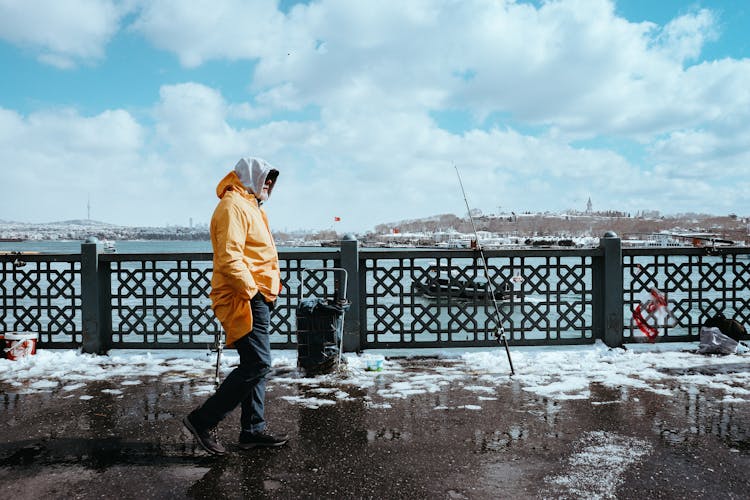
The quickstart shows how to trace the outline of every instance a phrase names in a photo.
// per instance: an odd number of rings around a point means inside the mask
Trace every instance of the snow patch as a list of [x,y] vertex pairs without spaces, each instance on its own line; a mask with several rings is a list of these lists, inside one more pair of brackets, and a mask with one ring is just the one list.
[[574,447],[579,450],[568,459],[566,469],[570,472],[545,480],[555,489],[556,497],[563,498],[586,498],[591,499],[614,498],[617,487],[623,482],[623,475],[629,467],[651,452],[651,446],[648,442],[610,432],[596,431],[586,433]]
[[[362,389],[379,401],[369,400],[368,405],[387,405],[387,400],[402,399],[443,392],[449,384],[463,383],[462,390],[475,395],[477,406],[483,401],[494,400],[497,389],[513,384],[526,391],[552,400],[591,399],[591,385],[605,387],[625,396],[629,387],[669,396],[679,389],[697,392],[705,388],[719,391],[727,402],[750,402],[750,356],[734,355],[720,357],[700,356],[684,350],[695,345],[685,343],[636,345],[623,349],[610,349],[598,341],[594,346],[518,347],[511,350],[516,376],[510,376],[505,352],[499,349],[481,349],[441,351],[439,367],[426,362],[418,371],[406,367],[409,361],[389,356],[383,372],[369,372],[364,369],[366,356],[346,354],[347,363],[340,373],[303,378],[296,375],[297,351],[272,351],[273,365],[283,375],[270,378],[267,390],[286,386],[307,393],[312,397],[294,396],[289,403],[318,407],[352,399],[352,388]],[[71,350],[43,350],[23,361],[0,360],[0,383],[13,393],[72,392],[105,379],[119,395],[126,386],[149,383],[151,378],[174,383],[190,383],[194,396],[213,393],[214,355],[208,351],[192,350],[146,351],[122,350],[112,351],[109,356],[90,355]],[[239,361],[236,353],[227,351],[222,358],[221,373],[224,378]],[[600,401],[591,404],[613,404],[618,401]],[[402,354],[396,349],[392,354]]]

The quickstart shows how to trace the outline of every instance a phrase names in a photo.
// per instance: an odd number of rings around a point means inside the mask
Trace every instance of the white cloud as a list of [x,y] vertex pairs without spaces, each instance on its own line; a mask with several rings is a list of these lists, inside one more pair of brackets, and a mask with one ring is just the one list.
[[[111,222],[164,224],[208,219],[215,203],[214,186],[241,155],[260,155],[278,166],[283,174],[268,206],[274,228],[329,227],[334,215],[343,217],[342,228],[365,230],[380,222],[465,210],[452,164],[460,166],[471,205],[493,212],[499,205],[508,210],[583,208],[590,195],[597,207],[634,211],[645,207],[665,211],[747,210],[747,182],[742,175],[750,158],[750,61],[744,60],[699,61],[703,45],[717,36],[720,19],[705,8],[678,17],[663,27],[649,22],[634,23],[616,15],[613,3],[605,0],[544,1],[540,6],[512,1],[322,1],[295,6],[286,16],[276,9],[276,2],[240,1],[71,4],[111,13],[99,38],[57,31],[66,42],[54,47],[76,47],[78,42],[93,52],[53,47],[40,36],[14,35],[13,41],[41,48],[50,56],[75,61],[99,57],[123,12],[134,12],[128,29],[150,41],[155,47],[173,52],[188,71],[184,78],[163,85],[147,122],[124,110],[112,110],[84,117],[80,112],[54,109],[25,115],[0,109],[0,144],[14,145],[0,153],[3,164],[27,165],[45,189],[69,182],[82,172],[87,189],[110,190]],[[255,67],[247,82],[248,97],[227,99],[217,85],[199,81],[200,72],[193,69],[211,60],[252,60]],[[457,111],[473,118],[474,126],[457,133],[439,128],[434,112]],[[11,185],[28,185],[30,173],[1,174]],[[641,158],[620,153],[617,145],[626,142],[643,148]],[[78,169],[65,180],[55,171],[56,165]],[[0,22],[0,35],[9,39],[7,23]],[[50,207],[64,202],[51,196]],[[574,140],[589,139],[586,149]],[[0,8],[17,13],[0,0]]]
[[0,0],[0,38],[23,47],[27,47],[37,53],[40,61],[64,69],[73,67],[80,63],[94,62],[103,58],[106,45],[118,29],[119,20],[127,11],[123,4],[110,0],[67,0],[63,2],[52,0]]
[[208,60],[217,58],[236,59],[251,59],[261,56],[282,40],[286,39],[283,23],[283,14],[276,10],[276,0],[263,0],[248,2],[241,0],[202,0],[187,2],[179,0],[164,0],[166,1],[144,3],[138,18],[132,25],[132,29],[141,33],[156,46],[176,53],[182,64],[188,67],[195,67]]
[[163,86],[160,91],[161,101],[156,109],[157,131],[160,142],[171,150],[171,157],[182,160],[212,156],[222,150],[231,150],[236,148],[234,131],[226,124],[225,120],[228,108],[220,94],[214,90],[199,84],[186,83],[184,84]]
[[35,186],[46,195],[37,199],[32,210],[62,218],[76,218],[78,208],[70,199],[82,200],[91,192],[98,219],[125,224],[184,223],[190,217],[197,221],[207,221],[215,204],[214,186],[241,155],[254,154],[268,159],[283,172],[268,208],[274,228],[329,228],[335,215],[343,218],[343,230],[366,230],[379,223],[448,212],[460,214],[465,211],[453,164],[459,165],[471,205],[492,213],[499,206],[517,211],[553,208],[584,207],[589,195],[599,204],[617,202],[617,209],[634,210],[649,207],[689,212],[691,203],[702,203],[711,197],[724,200],[743,196],[738,186],[712,187],[711,182],[677,181],[667,172],[644,173],[611,150],[581,150],[552,138],[528,136],[511,129],[451,134],[437,127],[427,116],[410,113],[373,114],[361,117],[332,114],[312,123],[280,121],[245,127],[229,124],[234,106],[215,90],[193,82],[162,87],[160,102],[154,107],[154,133],[123,110],[112,110],[88,118],[69,110],[37,113],[24,117],[10,111],[0,112],[1,162],[20,167],[3,173],[3,212],[6,219],[27,220],[27,205],[15,186]]
[[112,203],[106,212],[112,222],[126,219],[124,209],[132,205],[147,180],[147,162],[140,156],[144,139],[143,129],[128,112],[120,110],[108,111],[88,117],[69,109],[41,111],[24,116],[9,110],[0,109],[0,162],[8,167],[3,169],[0,196],[0,210],[6,219],[17,220],[45,221],[84,218],[87,195],[99,201],[100,213],[106,213],[103,204]]
[[[409,2],[407,8],[399,1],[356,3],[331,0],[296,6],[286,17],[275,9],[273,2],[248,3],[226,0],[211,8],[185,2],[163,2],[146,6],[133,26],[159,47],[175,52],[185,65],[194,66],[211,59],[245,59],[258,61],[252,84],[259,104],[277,109],[299,109],[309,104],[329,110],[357,110],[362,113],[383,109],[414,110],[466,109],[481,119],[498,112],[517,120],[555,126],[564,134],[588,137],[610,133],[646,140],[679,124],[701,122],[714,100],[695,91],[692,78],[683,63],[698,56],[705,42],[717,38],[718,20],[711,11],[704,9],[680,16],[662,28],[652,23],[632,23],[616,15],[613,3],[607,0],[574,0],[544,3],[540,6],[509,1]],[[718,103],[726,113],[733,110],[724,103]]]
[[232,167],[238,158],[250,154],[268,157],[269,160],[286,147],[293,151],[296,145],[304,143],[315,126],[307,123],[272,122],[251,127],[230,126],[229,119],[242,117],[242,104],[227,103],[220,92],[196,82],[163,86],[160,91],[161,100],[155,108],[156,129],[158,144],[164,148],[164,156],[171,162],[179,165],[183,177],[187,171],[194,171],[193,180],[212,183],[212,187],[221,179],[217,175]]
[[699,108],[704,117],[702,121],[689,121],[680,126],[673,126],[670,131],[650,142],[650,151],[662,174],[674,177],[713,179],[727,182],[726,178],[746,179],[750,156],[750,82],[750,59],[739,61],[725,60],[699,64],[689,69],[685,83],[687,91],[694,96],[685,106]]
[[681,16],[669,22],[663,29],[659,38],[665,50],[675,59],[683,61],[698,58],[705,42],[717,40],[718,35],[715,16],[709,9],[701,9],[699,11]]
[[[106,171],[106,165],[113,159],[124,157],[139,149],[143,141],[142,128],[127,112],[121,110],[107,111],[91,117],[85,117],[70,109],[61,109],[33,113],[25,117],[8,110],[3,110],[0,114],[0,142],[3,146],[4,155],[14,155],[11,159],[18,160],[20,155],[39,158],[47,158],[50,162],[59,164],[61,168],[59,175],[73,165],[73,158],[84,157],[99,158],[99,166],[89,165],[95,170]],[[34,171],[39,166],[35,161],[19,164],[17,160],[3,163]],[[76,174],[87,174],[83,165],[76,165]],[[40,170],[33,173],[40,175],[50,173]]]

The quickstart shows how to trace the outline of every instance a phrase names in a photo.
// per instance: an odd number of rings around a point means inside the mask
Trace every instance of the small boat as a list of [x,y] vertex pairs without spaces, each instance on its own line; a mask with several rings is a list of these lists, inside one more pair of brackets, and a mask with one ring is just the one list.
[[[493,295],[487,280],[481,277],[470,279],[451,273],[430,268],[427,277],[423,282],[416,282],[412,284],[413,293],[432,299],[445,300],[449,299],[475,301],[492,300]],[[513,296],[520,295],[520,292],[514,290],[512,282],[506,282],[499,286],[495,285],[494,290],[494,296],[495,300],[507,302],[513,300]]]
[[115,242],[111,241],[104,241],[103,244],[102,249],[104,253],[116,253],[117,251],[116,247]]

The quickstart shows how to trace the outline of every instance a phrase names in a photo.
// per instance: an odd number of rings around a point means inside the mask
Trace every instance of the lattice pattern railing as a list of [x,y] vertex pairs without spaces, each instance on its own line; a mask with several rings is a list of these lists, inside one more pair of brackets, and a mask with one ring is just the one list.
[[[489,277],[485,276],[478,252],[466,251],[411,250],[396,252],[360,252],[365,283],[362,312],[366,327],[364,347],[436,347],[493,345],[498,323],[491,295],[470,289],[472,283],[492,281],[496,290],[512,289],[500,302],[500,321],[506,330],[507,339],[515,344],[574,343],[591,342],[593,338],[592,307],[592,257],[598,254],[598,250],[568,250],[484,251],[488,264]],[[426,297],[423,284],[436,274],[447,277],[455,286],[439,287]]]
[[51,343],[62,348],[79,346],[82,342],[80,276],[80,255],[36,255],[30,254],[18,255],[6,254],[0,256],[0,332],[38,332],[40,344]]
[[[212,270],[211,254],[108,254],[100,257],[111,266],[111,292],[113,347],[141,347],[162,344],[177,344],[181,347],[203,347],[213,343],[220,327],[212,312],[209,295]],[[280,252],[283,291],[271,316],[272,345],[277,348],[292,348],[296,346],[294,335],[301,269],[315,267],[333,267],[338,254],[334,251],[318,252]],[[329,296],[333,294],[333,277],[320,275],[306,278],[306,295]]]
[[[516,345],[590,343],[602,328],[601,299],[604,286],[601,269],[602,249],[485,251],[490,275],[486,276],[477,254],[469,250],[359,250],[359,316],[360,348],[481,346],[492,345],[497,324],[491,299],[476,286],[490,279],[500,290],[508,283],[513,289],[512,297],[501,300],[500,317],[510,342]],[[218,325],[210,309],[211,254],[105,254],[99,255],[99,270],[106,279],[101,302],[111,317],[112,347],[202,347],[213,342]],[[672,314],[667,325],[660,325],[660,340],[697,340],[701,323],[720,310],[748,326],[750,319],[750,249],[741,247],[713,252],[698,248],[622,249],[622,293],[625,342],[642,341],[642,336],[632,327],[632,311],[653,285],[666,293]],[[0,332],[31,331],[40,333],[40,347],[72,347],[82,345],[82,255],[4,254],[0,256]],[[341,254],[339,249],[280,252],[284,288],[272,317],[274,347],[294,348],[301,269],[337,266]],[[306,279],[305,296],[331,296],[335,287],[333,274],[315,272]],[[441,273],[453,277],[452,285],[425,293],[424,284]]]
[[649,324],[658,325],[660,340],[698,340],[702,323],[720,311],[727,317],[736,319],[746,325],[750,325],[750,249],[730,248],[715,252],[704,249],[623,249],[625,341],[632,341],[642,336],[632,321],[632,313],[637,304],[647,299],[648,291],[654,286],[667,296],[670,317],[648,316]]

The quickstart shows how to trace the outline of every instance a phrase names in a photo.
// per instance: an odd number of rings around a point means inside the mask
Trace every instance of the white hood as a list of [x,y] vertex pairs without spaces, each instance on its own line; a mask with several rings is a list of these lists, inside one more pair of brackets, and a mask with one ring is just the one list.
[[275,185],[279,172],[263,159],[251,157],[252,158],[243,158],[239,160],[234,169],[245,188],[259,198],[266,180],[270,177],[274,182],[268,191],[269,198]]

